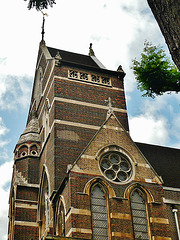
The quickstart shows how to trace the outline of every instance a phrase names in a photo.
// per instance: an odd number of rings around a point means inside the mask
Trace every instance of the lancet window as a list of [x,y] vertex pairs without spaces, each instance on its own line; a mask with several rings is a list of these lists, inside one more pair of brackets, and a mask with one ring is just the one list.
[[92,216],[93,234],[93,239],[96,240],[107,240],[109,239],[108,234],[108,221],[107,202],[107,193],[104,188],[101,184],[98,183],[94,185],[93,186],[91,190],[91,202]]
[[57,235],[61,236],[65,236],[65,211],[64,207],[63,202],[60,202],[60,204],[57,214]]
[[131,197],[131,204],[132,216],[134,232],[134,239],[136,240],[140,239],[147,240],[149,239],[148,232],[148,228],[146,208],[146,198],[145,194],[138,189],[136,189],[132,192]]

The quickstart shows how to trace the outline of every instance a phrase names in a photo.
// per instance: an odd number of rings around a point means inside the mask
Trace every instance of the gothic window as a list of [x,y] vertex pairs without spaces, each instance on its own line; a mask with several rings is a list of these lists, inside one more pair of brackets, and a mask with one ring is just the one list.
[[60,236],[65,236],[65,212],[63,203],[61,201],[60,206],[58,210],[57,217],[57,234]]
[[43,72],[42,67],[39,67],[39,69],[37,71],[35,82],[34,97],[36,101],[36,109],[37,109],[41,99],[42,93],[42,86]]
[[92,216],[93,234],[93,239],[96,240],[107,240],[109,239],[108,234],[108,223],[107,204],[107,194],[101,184],[98,183],[93,186],[91,190],[91,202]]
[[42,188],[41,200],[40,209],[40,222],[41,220],[40,234],[43,235],[45,231],[47,231],[49,226],[50,220],[50,208],[49,191],[48,182],[46,173],[45,172],[44,177]]
[[48,102],[46,98],[45,110],[44,108],[43,120],[44,132],[44,141],[45,141],[49,133],[49,106],[47,102]]
[[131,178],[132,174],[132,166],[128,158],[123,154],[117,151],[110,151],[101,156],[100,161],[100,168],[105,177],[109,180],[118,183],[122,183],[126,182]]
[[131,202],[132,216],[134,232],[134,236],[135,240],[141,239],[145,240],[149,240],[148,233],[147,216],[146,211],[146,201],[145,194],[142,193],[139,189],[135,189],[132,193],[130,198]]

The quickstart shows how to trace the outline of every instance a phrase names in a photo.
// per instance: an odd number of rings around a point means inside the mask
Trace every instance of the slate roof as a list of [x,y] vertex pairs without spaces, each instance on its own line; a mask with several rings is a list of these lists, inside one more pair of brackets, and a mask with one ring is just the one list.
[[99,65],[95,62],[91,56],[87,55],[80,54],[67,51],[56,49],[51,47],[47,47],[51,56],[54,57],[56,56],[57,52],[59,52],[60,56],[62,59],[62,60],[66,62],[78,64],[100,69]]
[[140,150],[150,163],[159,176],[161,176],[164,182],[163,186],[169,187],[180,188],[180,149],[171,148],[154,145],[149,144],[139,143],[136,142],[136,144]]

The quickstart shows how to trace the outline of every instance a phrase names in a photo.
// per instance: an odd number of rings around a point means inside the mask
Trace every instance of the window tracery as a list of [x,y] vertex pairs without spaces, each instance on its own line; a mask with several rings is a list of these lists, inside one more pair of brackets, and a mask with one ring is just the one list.
[[112,148],[112,151],[110,147],[107,152],[105,151],[104,150],[105,153],[101,155],[99,162],[99,164],[102,174],[109,180],[116,183],[124,183],[128,182],[131,178],[133,173],[133,168],[131,163],[129,159],[126,155],[121,152],[117,151],[117,150]]
[[68,73],[68,77],[74,79],[82,80],[87,81],[92,83],[103,84],[101,85],[111,86],[111,79],[109,77],[101,76],[93,74],[92,75],[84,72],[80,72],[73,70],[69,70]]

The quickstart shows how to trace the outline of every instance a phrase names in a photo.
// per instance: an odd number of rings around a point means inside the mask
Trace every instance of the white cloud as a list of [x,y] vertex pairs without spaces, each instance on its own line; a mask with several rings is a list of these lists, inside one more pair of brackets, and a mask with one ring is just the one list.
[[32,82],[32,77],[26,76],[20,76],[4,75],[0,75],[0,108],[4,110],[5,109],[19,109],[19,107],[23,107],[23,108],[28,106],[29,102],[30,95]]
[[138,116],[129,118],[130,126],[130,134],[134,141],[147,143],[163,145],[167,144],[169,137],[168,124],[165,118],[161,117],[158,118],[158,119],[152,116],[148,115],[140,115]]
[[[3,137],[4,136],[9,132],[9,129],[7,128],[3,122],[2,118],[0,116],[0,148],[5,148],[3,147],[9,143],[9,142],[8,140],[4,140]],[[1,154],[0,158],[4,157],[2,158],[4,158],[5,154],[5,149],[3,149],[1,150]]]
[[[45,39],[47,46],[51,46],[70,51],[88,54],[89,42],[93,42],[93,48],[97,57],[107,68],[115,70],[120,64],[127,74],[125,79],[126,89],[129,93],[135,89],[136,85],[134,76],[132,72],[129,68],[132,59],[139,56],[143,49],[143,43],[145,39],[152,41],[155,45],[159,44],[163,45],[163,39],[156,22],[152,16],[146,1],[142,0],[135,1],[133,0],[93,0],[89,1],[79,0],[75,1],[71,0],[61,0],[52,8],[44,11],[50,15],[46,18],[45,27]],[[41,38],[42,14],[34,10],[28,11],[26,2],[22,0],[6,0],[1,3],[0,14],[1,30],[2,35],[0,49],[0,110],[8,110],[13,112],[27,107],[29,103],[30,97],[31,86],[33,79],[24,74],[34,75],[39,42]],[[129,118],[131,134],[136,141],[140,141],[164,144],[168,141],[169,136],[168,123],[160,111],[165,108],[165,103],[159,99],[154,106],[148,101],[144,101],[144,105],[139,110],[139,115],[134,116]],[[5,236],[7,227],[7,207],[9,192],[5,187],[11,175],[9,157],[6,149],[1,150],[1,159],[8,162],[0,166],[0,177],[3,178],[0,187],[1,200],[0,205],[0,222],[1,236]],[[0,118],[0,128],[2,127],[0,135],[0,146],[5,146],[8,142],[4,140],[8,130]],[[174,120],[174,126],[177,126],[178,122]],[[133,101],[133,98],[129,95],[129,100]],[[1,240],[7,239],[7,237],[1,238]],[[3,176],[6,171],[7,176]]]

